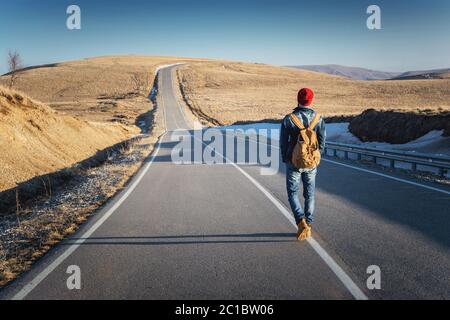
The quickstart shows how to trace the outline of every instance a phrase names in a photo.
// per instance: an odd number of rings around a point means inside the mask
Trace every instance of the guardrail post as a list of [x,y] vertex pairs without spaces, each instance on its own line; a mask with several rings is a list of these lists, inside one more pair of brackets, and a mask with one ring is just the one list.
[[333,157],[337,157],[337,150],[335,149],[333,149]]
[[446,170],[443,168],[439,168],[439,174],[441,177],[445,177]]
[[347,161],[348,159],[348,151],[344,151],[344,157]]
[[411,170],[414,172],[418,171],[417,170],[417,164],[416,163],[412,163],[411,166]]
[[357,160],[360,161],[362,160],[362,155],[363,154],[359,153],[357,155]]
[[390,162],[390,168],[393,169],[395,168],[395,160],[391,159]]

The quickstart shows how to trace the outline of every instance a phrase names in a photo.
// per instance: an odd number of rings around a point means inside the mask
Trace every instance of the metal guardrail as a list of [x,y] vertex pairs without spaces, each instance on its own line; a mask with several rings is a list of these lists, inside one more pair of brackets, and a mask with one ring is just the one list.
[[413,172],[418,171],[417,168],[418,165],[429,167],[437,168],[440,176],[444,177],[450,170],[450,156],[434,156],[427,154],[412,152],[402,151],[384,150],[376,148],[366,147],[355,145],[332,142],[327,142],[326,147],[326,152],[328,155],[328,150],[332,150],[332,155],[336,157],[338,151],[344,152],[344,158],[349,160],[349,153],[356,154],[358,160],[362,160],[362,156],[371,157],[373,162],[377,163],[377,159],[390,160],[390,168],[395,168],[395,163],[398,162],[407,163],[411,164],[411,169]]

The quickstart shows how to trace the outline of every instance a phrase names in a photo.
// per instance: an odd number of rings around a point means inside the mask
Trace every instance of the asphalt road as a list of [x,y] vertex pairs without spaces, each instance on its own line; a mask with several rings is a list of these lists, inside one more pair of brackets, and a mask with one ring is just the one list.
[[[275,175],[260,175],[261,165],[221,164],[211,165],[203,163],[176,164],[171,161],[171,151],[177,143],[171,140],[171,133],[177,129],[192,129],[193,125],[184,106],[179,104],[174,94],[172,67],[160,70],[159,106],[164,109],[168,132],[160,141],[157,150],[127,188],[74,235],[53,249],[29,271],[0,293],[0,298],[31,299],[356,299],[390,299],[399,298],[450,299],[450,189],[392,174],[385,176],[376,171],[366,171],[328,159],[322,162],[318,173],[316,220],[311,241],[296,242],[294,225],[288,211],[283,168]],[[381,271],[381,290],[368,290],[366,283],[368,278],[367,267],[377,265]],[[69,266],[78,266],[81,272],[81,290],[68,290],[67,283]]]

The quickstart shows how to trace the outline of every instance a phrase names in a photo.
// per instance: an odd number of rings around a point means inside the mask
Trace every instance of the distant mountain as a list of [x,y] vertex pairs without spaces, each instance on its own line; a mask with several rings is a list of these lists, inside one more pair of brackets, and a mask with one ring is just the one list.
[[403,73],[399,72],[386,72],[367,69],[363,68],[343,66],[341,65],[329,64],[331,65],[314,65],[294,66],[290,66],[294,68],[312,71],[330,74],[348,78],[356,80],[384,80],[394,78],[399,76]]
[[437,69],[435,70],[416,71],[406,72],[401,74],[397,76],[392,78],[392,80],[412,80],[417,79],[415,80],[424,79],[450,79],[450,69]]
[[356,67],[351,67],[333,64],[327,65],[314,65],[292,66],[290,67],[294,68],[323,73],[344,77],[356,80],[399,80],[442,79],[450,79],[450,68],[446,69],[424,70],[420,71],[396,72],[386,72]]

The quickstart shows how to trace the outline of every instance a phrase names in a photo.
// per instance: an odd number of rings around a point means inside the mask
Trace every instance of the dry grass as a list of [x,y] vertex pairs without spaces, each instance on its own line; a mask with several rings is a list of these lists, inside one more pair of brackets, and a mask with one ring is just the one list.
[[[147,97],[153,84],[155,70],[160,65],[170,64],[184,61],[189,62],[200,61],[196,59],[169,57],[123,56],[111,56],[92,58],[83,60],[58,63],[50,65],[33,67],[21,72],[15,88],[26,93],[30,97],[42,101],[58,111],[66,113],[84,120],[100,122],[118,121],[126,125],[134,126],[137,117],[149,110]],[[0,80],[0,85],[5,85],[10,78],[4,75]]]
[[59,114],[49,107],[43,104],[30,99],[25,94],[0,87],[0,160],[2,164],[0,168],[0,191],[15,187],[16,183],[20,183],[36,176],[42,175],[68,167],[75,163],[90,157],[98,151],[127,139],[137,132],[119,124],[93,123],[82,121],[70,116]]
[[434,80],[370,81],[356,81],[319,73],[265,65],[230,62],[208,62],[200,64],[192,64],[180,67],[178,74],[185,96],[194,111],[205,123],[214,124],[230,124],[242,121],[259,121],[265,119],[280,119],[296,106],[296,95],[299,88],[306,86],[313,88],[317,94],[314,104],[315,109],[327,116],[357,114],[368,108],[383,109],[401,109],[412,111],[423,109],[431,109],[437,111],[450,110],[450,79]]
[[[32,100],[22,93],[0,88],[0,160],[2,164],[0,171],[0,191],[14,186],[18,182],[63,168],[72,172],[70,180],[61,185],[48,186],[48,192],[26,203],[18,203],[16,214],[0,216],[0,286],[5,284],[30,267],[32,263],[65,237],[77,230],[78,226],[120,190],[136,172],[153,149],[158,137],[165,130],[163,116],[146,97],[153,85],[155,68],[159,65],[173,63],[191,59],[147,57],[105,57],[31,69],[23,72],[16,85],[33,97],[48,102],[56,111],[45,104]],[[70,167],[75,163],[90,157],[97,151],[128,139],[141,131],[135,126],[137,120],[145,120],[151,128],[150,134],[141,134],[136,143],[126,144],[116,150],[106,162],[98,167],[88,168]],[[2,77],[0,82],[6,81],[8,77]]]
[[79,225],[86,221],[89,217],[120,190],[125,187],[130,178],[141,167],[143,162],[153,150],[154,146],[164,129],[163,113],[156,108],[151,114],[152,133],[142,135],[138,139],[117,149],[117,154],[102,165],[98,167],[83,169],[75,169],[74,180],[56,190],[43,201],[35,202],[30,206],[21,208],[16,218],[10,216],[0,217],[0,278],[0,287],[8,283],[21,273],[29,269],[31,265],[52,247],[63,239],[77,230]]
[[[28,68],[22,71],[16,83],[15,87],[26,94],[11,92],[2,90],[0,94],[0,160],[2,164],[0,171],[0,191],[15,187],[16,183],[20,183],[36,176],[54,172],[90,157],[100,150],[127,139],[139,133],[138,123],[145,118],[153,107],[147,97],[153,85],[156,68],[161,65],[186,61],[193,62],[198,60],[191,59],[164,57],[114,56],[89,59]],[[0,80],[0,85],[8,82],[8,76],[2,76]],[[37,102],[27,97],[42,101]]]

